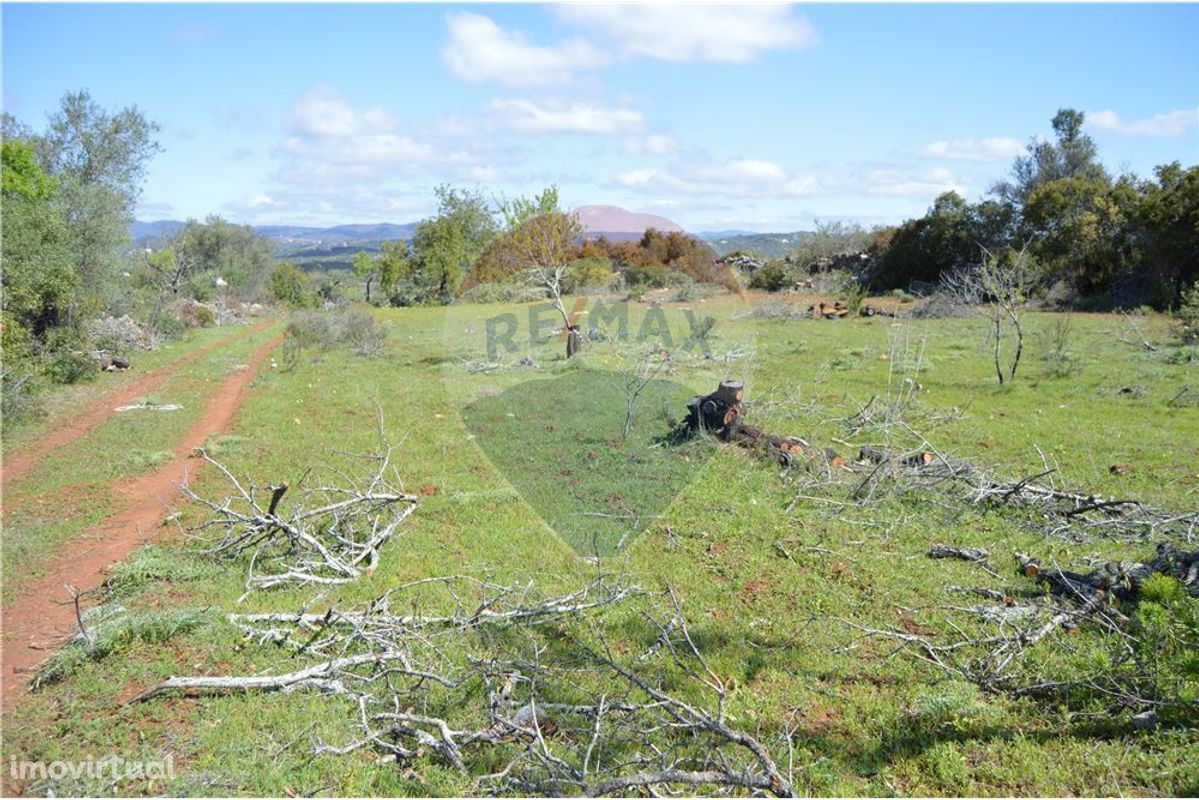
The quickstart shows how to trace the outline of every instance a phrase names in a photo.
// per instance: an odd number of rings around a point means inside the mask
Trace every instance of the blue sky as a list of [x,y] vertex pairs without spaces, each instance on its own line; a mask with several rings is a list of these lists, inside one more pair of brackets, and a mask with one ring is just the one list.
[[410,222],[431,212],[433,187],[442,181],[511,197],[557,183],[567,204],[610,203],[669,216],[690,229],[795,230],[824,218],[890,223],[922,213],[938,193],[953,188],[976,200],[1034,135],[1048,135],[1049,120],[1060,106],[1084,109],[1106,165],[1147,175],[1164,161],[1199,162],[1199,5],[1028,5],[986,6],[818,5],[789,7],[506,5],[3,5],[3,108],[38,129],[65,91],[86,87],[107,108],[135,104],[161,125],[162,152],[152,163],[138,215],[142,219],[202,217],[213,212],[242,223]]

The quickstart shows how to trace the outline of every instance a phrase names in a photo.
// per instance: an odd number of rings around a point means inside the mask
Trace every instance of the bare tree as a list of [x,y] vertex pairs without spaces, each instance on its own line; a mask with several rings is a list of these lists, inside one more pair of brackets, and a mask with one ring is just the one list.
[[673,365],[672,354],[658,346],[644,343],[633,349],[616,352],[618,367],[615,373],[618,384],[625,396],[625,414],[621,437],[627,440],[631,427],[637,402],[647,388]]
[[[1022,356],[1024,336],[1021,315],[1031,292],[1037,285],[1037,270],[1024,248],[1019,251],[1010,250],[994,254],[984,248],[982,263],[944,275],[942,281],[948,293],[962,302],[982,310],[989,323],[989,339],[992,345],[994,366],[1000,384],[1014,379]],[[1004,340],[1013,337],[1014,343],[1011,356],[1005,359],[1003,353]]]
[[573,356],[577,351],[581,340],[562,299],[562,282],[569,263],[573,258],[576,241],[582,236],[583,228],[576,215],[563,212],[560,208],[557,187],[551,186],[534,198],[517,198],[500,204],[506,227],[505,242],[512,258],[523,268],[531,271],[539,284],[545,288],[547,294],[562,317],[564,329],[568,335],[567,356]]

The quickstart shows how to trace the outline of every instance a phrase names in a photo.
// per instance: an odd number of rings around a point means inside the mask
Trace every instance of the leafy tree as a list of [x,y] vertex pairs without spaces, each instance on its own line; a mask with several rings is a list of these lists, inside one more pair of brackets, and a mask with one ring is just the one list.
[[270,293],[277,299],[295,308],[315,308],[319,302],[319,296],[311,290],[309,276],[302,270],[287,262],[282,262],[272,272],[269,282]]
[[574,256],[577,241],[584,231],[576,215],[563,212],[560,208],[557,186],[551,186],[532,198],[520,198],[502,203],[501,212],[506,227],[504,242],[513,262],[532,272],[538,283],[545,287],[547,293],[563,320],[563,327],[569,330],[573,327],[563,301],[563,279]]
[[378,278],[379,268],[376,258],[363,250],[354,255],[352,262],[352,268],[357,279],[365,281],[365,302],[370,303],[371,299],[371,285]]
[[36,140],[38,154],[47,171],[58,179],[60,200],[66,222],[71,234],[71,246],[82,289],[98,299],[112,289],[112,279],[120,262],[121,247],[128,239],[128,230],[149,159],[161,149],[154,137],[159,128],[134,106],[112,113],[102,109],[85,90],[66,94],[58,111],[50,117],[47,132]]
[[[209,215],[203,223],[191,219],[170,240],[179,260],[190,265],[188,278],[198,281],[201,276],[209,279],[222,278],[228,285],[244,296],[251,297],[262,291],[276,265],[270,240],[256,234],[251,226],[233,224],[216,215]],[[210,280],[202,288],[197,284],[193,285],[193,295],[211,286]]]
[[486,200],[479,193],[455,189],[447,185],[440,185],[436,190],[439,205],[438,216],[419,224],[412,238],[412,252],[408,273],[419,301],[425,302],[432,300],[447,302],[457,290],[468,270],[498,233],[497,225]]
[[1071,109],[1060,109],[1051,122],[1055,137],[1053,141],[1034,139],[1027,147],[1027,155],[1018,157],[1013,164],[1011,180],[998,183],[991,189],[995,195],[1018,211],[1022,211],[1034,190],[1042,184],[1065,178],[1081,178],[1105,181],[1109,180],[1097,157],[1097,147],[1090,136],[1082,132],[1085,116],[1082,112]]
[[408,278],[412,271],[412,254],[408,243],[404,241],[388,241],[382,243],[380,255],[375,259],[378,269],[378,278],[380,289],[389,299],[395,298],[401,282]]
[[[72,255],[70,232],[55,202],[57,182],[42,169],[35,158],[33,145],[27,141],[9,140],[2,144],[2,174],[3,224],[1,228],[4,267],[2,276],[5,352],[12,356],[9,344],[32,337],[43,338],[48,330],[65,322],[78,286],[78,276]],[[11,330],[13,325],[19,326],[20,330]]]
[[1178,162],[1157,167],[1155,171],[1156,182],[1150,182],[1136,215],[1146,230],[1146,273],[1158,290],[1158,302],[1163,306],[1176,304],[1186,288],[1199,281],[1199,211],[1199,165],[1184,170]]
[[863,252],[868,248],[872,240],[872,234],[856,224],[851,224],[840,221],[817,221],[813,232],[803,237],[799,244],[790,253],[790,261],[807,273],[815,272],[839,257]]
[[1056,277],[1064,277],[1085,293],[1095,293],[1111,286],[1114,279],[1130,267],[1136,256],[1130,225],[1139,199],[1137,189],[1131,182],[1122,181],[1113,186],[1102,176],[1089,175],[1057,179],[1037,186],[1029,196],[1024,211],[1024,229],[1031,235],[1033,255]]
[[981,251],[976,217],[968,203],[954,191],[939,196],[924,217],[906,222],[895,233],[882,256],[880,266],[871,277],[871,284],[878,289],[890,289],[909,285],[913,281],[932,283],[939,281],[942,275],[967,266],[977,261]]

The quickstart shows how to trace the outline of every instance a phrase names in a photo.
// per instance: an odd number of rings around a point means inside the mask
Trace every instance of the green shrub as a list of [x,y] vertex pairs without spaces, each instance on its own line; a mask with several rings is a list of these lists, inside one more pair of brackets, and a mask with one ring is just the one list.
[[201,327],[210,327],[216,323],[216,318],[212,309],[202,305],[197,307],[196,311],[197,321]]
[[1176,312],[1176,316],[1182,323],[1181,339],[1184,344],[1199,344],[1199,281],[1182,294],[1180,306]]
[[82,331],[72,328],[52,328],[46,333],[42,347],[41,361],[43,374],[52,382],[63,384],[70,384],[94,379],[98,372],[97,363],[91,354],[90,343]]
[[1131,629],[1140,663],[1148,667],[1154,685],[1145,692],[1158,700],[1158,720],[1165,725],[1182,724],[1194,720],[1195,707],[1199,707],[1199,601],[1189,596],[1186,587],[1178,581],[1166,575],[1152,575],[1141,584],[1141,599],[1133,616]]
[[596,256],[575,260],[568,267],[563,277],[562,286],[563,292],[569,294],[577,293],[587,287],[600,288],[606,288],[611,286],[617,277],[612,265],[611,259]]
[[776,259],[771,261],[754,272],[750,280],[750,288],[774,292],[783,289],[787,284],[786,266],[784,262]]

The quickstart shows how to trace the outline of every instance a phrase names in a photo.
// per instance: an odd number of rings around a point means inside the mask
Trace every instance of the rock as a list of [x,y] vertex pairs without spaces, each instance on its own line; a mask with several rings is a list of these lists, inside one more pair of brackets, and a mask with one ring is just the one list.
[[1157,728],[1158,722],[1156,710],[1152,709],[1133,716],[1132,721],[1134,728],[1141,730],[1153,730]]

